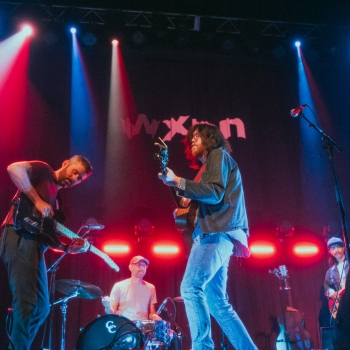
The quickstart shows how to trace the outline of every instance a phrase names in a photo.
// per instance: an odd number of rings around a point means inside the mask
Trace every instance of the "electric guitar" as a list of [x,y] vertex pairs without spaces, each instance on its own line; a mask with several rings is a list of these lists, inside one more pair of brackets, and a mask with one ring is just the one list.
[[329,310],[333,318],[336,319],[337,313],[338,310],[341,297],[343,296],[345,292],[345,288],[343,288],[338,291],[340,292],[334,292],[338,294],[337,295],[335,299],[331,298],[328,298],[328,304]]
[[[198,202],[190,199],[178,196],[174,187],[169,186],[170,191],[176,203],[177,208],[174,215],[175,221],[175,225],[178,230],[183,232],[185,231],[187,235],[192,235],[193,230],[194,230],[197,217]],[[160,167],[162,174],[166,174],[166,170],[168,163],[168,147],[164,142],[159,136],[160,143],[155,143],[156,146],[159,146],[159,152],[154,154],[154,158],[160,161]]]
[[[43,218],[40,212],[36,208],[26,195],[20,192],[13,202],[15,207],[14,218],[14,227],[15,231],[21,233],[23,229],[30,234],[39,236],[42,242],[51,248],[58,248],[63,249],[64,245],[59,239],[59,234],[67,237],[71,239],[82,238],[61,224],[59,221],[64,221],[64,214],[58,210],[54,210],[55,214],[52,218]],[[119,268],[109,256],[92,245],[90,245],[89,251],[99,256],[113,269],[118,272]]]

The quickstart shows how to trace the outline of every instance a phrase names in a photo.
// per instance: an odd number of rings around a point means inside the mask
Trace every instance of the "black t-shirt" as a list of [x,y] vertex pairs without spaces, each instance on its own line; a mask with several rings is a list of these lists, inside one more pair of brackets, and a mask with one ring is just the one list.
[[[55,179],[54,172],[50,166],[46,163],[41,161],[30,161],[31,166],[31,170],[28,175],[31,183],[39,195],[43,200],[51,205],[54,209],[58,209],[57,198],[58,191],[57,184]],[[3,223],[4,224],[13,224],[13,216],[14,206],[12,205],[10,210]]]
[[56,202],[58,191],[57,184],[54,176],[54,172],[48,164],[40,161],[32,161],[28,163],[31,163],[32,169],[29,175],[29,178],[34,188],[35,188],[39,195],[45,202],[49,203],[52,207],[57,209]]

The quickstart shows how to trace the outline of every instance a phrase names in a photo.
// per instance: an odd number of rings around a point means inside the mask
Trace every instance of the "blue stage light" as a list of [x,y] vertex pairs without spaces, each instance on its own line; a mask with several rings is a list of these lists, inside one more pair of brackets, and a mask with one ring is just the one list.
[[295,44],[296,47],[300,47],[301,43],[300,41],[296,41]]
[[74,34],[75,34],[77,30],[75,29],[77,28],[72,27],[70,30],[71,33]]

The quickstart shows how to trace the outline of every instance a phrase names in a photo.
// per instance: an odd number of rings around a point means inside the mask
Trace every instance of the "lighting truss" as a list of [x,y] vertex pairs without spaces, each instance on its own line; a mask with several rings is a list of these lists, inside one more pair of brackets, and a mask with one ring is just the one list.
[[0,17],[10,18],[23,17],[26,13],[31,16],[44,22],[74,22],[78,24],[89,24],[101,26],[109,26],[114,23],[127,27],[153,28],[157,26],[160,20],[165,28],[169,30],[174,30],[186,26],[189,30],[196,31],[209,31],[213,33],[229,33],[237,35],[245,34],[249,34],[249,30],[253,30],[255,35],[265,37],[287,38],[294,34],[296,34],[306,39],[318,40],[328,37],[330,33],[338,36],[347,37],[350,35],[350,26],[342,26],[308,23],[300,23],[279,21],[263,20],[254,20],[241,18],[210,16],[204,16],[193,14],[172,13],[162,12],[140,11],[113,8],[95,7],[77,6],[53,4],[48,5],[44,4],[30,4],[18,1],[0,1]]

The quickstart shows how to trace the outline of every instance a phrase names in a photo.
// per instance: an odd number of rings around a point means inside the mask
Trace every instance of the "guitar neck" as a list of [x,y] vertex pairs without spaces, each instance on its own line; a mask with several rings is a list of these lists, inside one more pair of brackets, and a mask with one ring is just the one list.
[[287,297],[287,301],[288,305],[286,305],[292,308],[293,307],[292,303],[291,290],[292,289],[287,289],[286,291]]
[[176,190],[174,187],[169,187],[171,193],[175,201],[178,208],[186,208],[190,205],[191,201],[190,199],[183,197],[177,195]]
[[[89,251],[90,251],[95,254],[102,258],[108,265],[116,271],[118,272],[119,271],[119,267],[117,265],[109,256],[92,245],[90,245]],[[57,222],[56,223],[56,229],[62,234],[71,239],[80,238],[82,238],[61,224]]]

